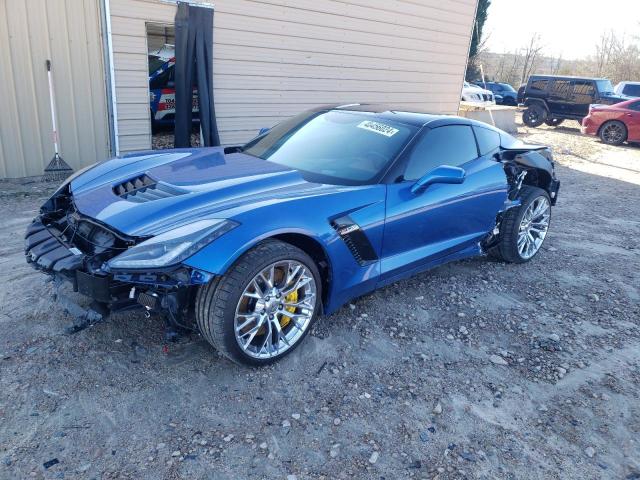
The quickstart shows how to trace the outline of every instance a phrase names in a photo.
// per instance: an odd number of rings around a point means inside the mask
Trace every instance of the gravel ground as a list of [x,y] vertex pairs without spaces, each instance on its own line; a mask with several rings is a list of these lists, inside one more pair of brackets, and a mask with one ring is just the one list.
[[[164,130],[157,132],[152,135],[152,149],[156,150],[161,149],[169,149],[174,148],[174,143],[175,137],[173,132],[169,130]],[[191,147],[200,147],[200,134],[195,132],[191,134]]]
[[262,369],[241,368],[225,360],[195,334],[165,347],[161,319],[124,313],[71,337],[62,333],[71,320],[49,298],[52,286],[23,262],[22,234],[51,185],[0,184],[0,257],[0,478],[193,479],[406,479],[640,478],[640,147],[608,147],[581,135],[570,121],[566,127],[529,129],[520,126],[520,138],[553,145],[563,184],[544,251],[527,265],[510,265],[482,259],[454,263],[380,290],[319,321],[305,343],[282,363]]

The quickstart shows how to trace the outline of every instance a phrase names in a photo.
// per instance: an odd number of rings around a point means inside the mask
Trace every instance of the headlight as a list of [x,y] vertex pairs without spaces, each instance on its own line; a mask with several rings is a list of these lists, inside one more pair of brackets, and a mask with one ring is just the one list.
[[115,269],[139,269],[163,267],[179,263],[189,257],[214,240],[238,225],[238,223],[223,219],[206,219],[185,225],[158,235],[130,248],[107,263],[109,267]]

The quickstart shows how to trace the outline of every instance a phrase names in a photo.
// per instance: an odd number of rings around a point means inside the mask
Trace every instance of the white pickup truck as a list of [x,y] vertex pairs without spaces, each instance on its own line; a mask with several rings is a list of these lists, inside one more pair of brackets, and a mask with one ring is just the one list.
[[465,81],[463,85],[461,96],[462,101],[482,105],[495,105],[496,101],[495,100],[494,94],[490,91],[469,83]]

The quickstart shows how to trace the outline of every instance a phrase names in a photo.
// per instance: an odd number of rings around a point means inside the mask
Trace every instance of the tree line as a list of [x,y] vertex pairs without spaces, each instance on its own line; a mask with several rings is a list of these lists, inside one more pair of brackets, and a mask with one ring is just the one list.
[[511,51],[501,53],[491,52],[485,48],[484,42],[479,41],[474,55],[470,56],[466,79],[472,81],[479,79],[479,68],[481,64],[487,81],[505,82],[517,87],[526,81],[530,74],[566,75],[609,78],[614,85],[621,80],[640,81],[640,37],[636,36],[631,37],[619,34],[612,30],[602,34],[594,46],[593,53],[584,59],[576,60],[563,59],[562,54],[555,56],[546,55],[544,39],[537,33],[532,34],[526,44]]

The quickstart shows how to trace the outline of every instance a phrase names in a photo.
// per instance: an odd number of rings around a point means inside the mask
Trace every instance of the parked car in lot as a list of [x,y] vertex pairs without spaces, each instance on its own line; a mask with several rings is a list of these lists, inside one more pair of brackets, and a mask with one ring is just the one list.
[[588,115],[584,118],[581,128],[582,133],[590,135],[599,136],[604,143],[615,145],[619,145],[625,142],[640,142],[640,99],[634,98],[629,100],[612,105],[591,105]]
[[462,101],[484,105],[496,104],[495,98],[492,92],[469,83],[465,81],[463,85],[461,96]]
[[510,85],[506,83],[494,82],[475,82],[475,84],[492,92],[496,98],[496,103],[511,106],[517,106],[517,91]]
[[[158,127],[165,125],[170,126],[174,124],[175,120],[175,54],[171,55],[173,52],[165,48],[156,54],[150,54],[148,58],[149,70],[150,117],[151,117],[152,130],[156,131]],[[193,122],[199,122],[199,111],[197,89],[194,89],[192,102]]]
[[624,95],[630,97],[640,97],[640,82],[624,81],[618,83],[614,89],[614,92],[618,95]]
[[530,127],[536,127],[544,123],[551,126],[557,126],[567,119],[580,122],[588,114],[590,105],[596,103],[609,105],[624,101],[626,97],[615,94],[610,81],[606,79],[541,75],[533,75],[529,78],[523,93],[523,106],[526,107],[522,115],[523,123]]
[[54,277],[56,284],[67,281],[107,312],[136,307],[164,313],[170,322],[183,325],[195,318],[194,327],[220,352],[236,362],[259,365],[278,360],[299,345],[321,312],[330,314],[354,297],[443,263],[487,253],[508,262],[525,263],[538,254],[547,234],[559,187],[550,148],[526,144],[487,124],[463,118],[405,111],[401,108],[356,104],[313,109],[294,117],[261,134],[243,146],[139,152],[97,164],[69,177],[43,206],[26,233],[26,258],[34,267]]

